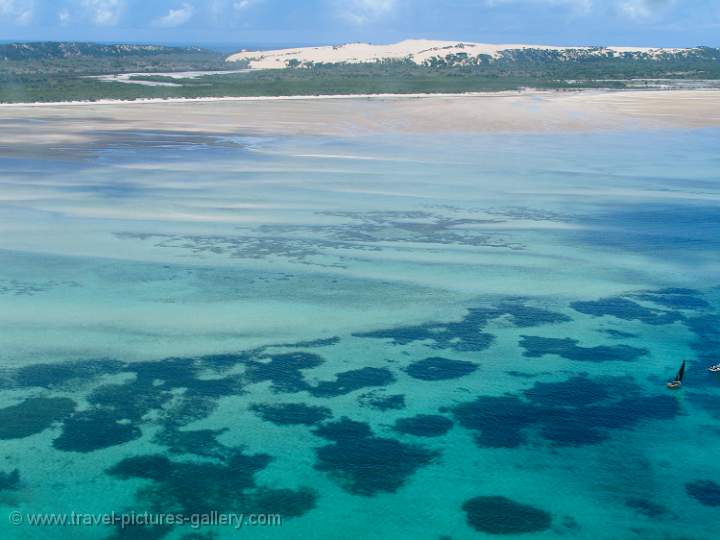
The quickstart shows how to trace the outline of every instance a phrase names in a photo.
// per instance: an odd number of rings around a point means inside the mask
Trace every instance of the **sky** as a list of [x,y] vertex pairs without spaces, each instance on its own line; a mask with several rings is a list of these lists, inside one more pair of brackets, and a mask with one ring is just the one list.
[[187,44],[222,44],[265,47],[356,42],[389,43],[411,38],[458,40],[492,43],[525,43],[559,45],[617,45],[679,47],[703,45],[720,47],[720,0],[0,0],[0,40],[58,40]]

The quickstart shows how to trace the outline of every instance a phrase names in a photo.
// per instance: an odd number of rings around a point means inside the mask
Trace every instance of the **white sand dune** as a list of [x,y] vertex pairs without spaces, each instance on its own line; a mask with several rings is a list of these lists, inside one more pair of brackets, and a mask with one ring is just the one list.
[[378,45],[366,43],[353,43],[335,46],[323,46],[262,51],[242,51],[231,55],[225,60],[232,62],[248,60],[250,69],[277,69],[287,67],[289,61],[296,60],[301,63],[359,63],[380,61],[386,59],[409,60],[417,64],[421,64],[435,57],[443,58],[449,54],[465,53],[469,56],[487,55],[496,57],[504,51],[530,49],[562,51],[584,51],[599,55],[609,54],[620,55],[626,53],[643,53],[653,55],[665,53],[678,53],[689,49],[669,49],[630,47],[575,47],[523,44],[485,44],[469,42],[445,41],[417,39],[404,41],[394,44]]

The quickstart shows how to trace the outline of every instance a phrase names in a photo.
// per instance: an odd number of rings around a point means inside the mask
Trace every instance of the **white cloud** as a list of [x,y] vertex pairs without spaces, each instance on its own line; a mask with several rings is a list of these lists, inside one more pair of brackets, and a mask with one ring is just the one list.
[[340,16],[354,24],[362,25],[368,22],[385,16],[393,12],[397,4],[397,0],[339,0],[340,8]]
[[71,15],[68,9],[64,8],[60,10],[57,12],[58,22],[62,25],[66,25],[70,21]]
[[623,0],[619,2],[618,7],[620,14],[628,18],[639,21],[651,19],[661,14],[661,12],[675,4],[675,0]]
[[640,22],[659,18],[666,12],[677,4],[679,0],[556,0],[485,0],[485,5],[492,8],[504,5],[518,4],[562,7],[566,7],[578,15],[587,15],[593,12],[608,13],[613,13],[624,18]]
[[119,22],[124,6],[123,0],[82,0],[81,4],[89,15],[93,23],[100,26],[113,26]]
[[218,20],[222,18],[226,9],[227,5],[226,0],[209,0],[207,8],[211,16],[214,20]]
[[235,11],[242,11],[249,8],[263,0],[233,0],[232,6]]
[[34,15],[34,0],[0,0],[0,17],[7,17],[13,19],[16,24],[21,25],[26,25],[30,23]]
[[492,8],[500,5],[513,4],[535,4],[542,5],[568,7],[574,12],[580,14],[587,14],[591,12],[593,7],[593,0],[486,0],[485,4]]
[[266,0],[207,0],[206,5],[212,20],[217,23],[230,24],[237,21],[240,15],[244,14],[252,8],[264,2]]
[[176,9],[170,9],[167,14],[157,19],[153,22],[156,26],[167,27],[174,27],[182,25],[189,21],[194,13],[194,9],[192,5],[186,2]]

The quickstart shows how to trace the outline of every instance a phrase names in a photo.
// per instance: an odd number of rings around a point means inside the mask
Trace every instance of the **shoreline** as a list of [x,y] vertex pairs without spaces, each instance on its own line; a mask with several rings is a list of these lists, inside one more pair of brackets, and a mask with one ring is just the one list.
[[163,97],[128,99],[111,99],[56,101],[11,102],[0,102],[0,108],[25,107],[135,104],[227,102],[280,101],[329,100],[363,100],[449,98],[509,97],[530,96],[554,96],[608,94],[623,94],[640,93],[645,94],[694,92],[692,93],[720,92],[720,87],[706,86],[708,87],[646,88],[635,87],[621,88],[575,88],[563,89],[559,88],[543,89],[529,87],[515,90],[459,92],[378,93],[366,94],[325,94],[257,96],[212,96],[190,97]]
[[119,136],[136,131],[232,135],[315,135],[348,136],[384,133],[442,134],[447,133],[543,133],[612,131],[632,129],[659,129],[720,127],[720,89],[700,90],[607,90],[588,89],[567,91],[547,90],[429,94],[349,94],[331,95],[186,98],[54,102],[0,104],[0,118],[5,126],[0,133],[0,145],[10,148],[21,142],[26,149],[46,145],[92,142],[100,137]]
[[[228,102],[278,101],[335,100],[411,99],[436,98],[514,97],[518,96],[586,93],[620,92],[633,90],[596,89],[550,90],[541,90],[529,89],[527,90],[509,90],[493,92],[441,93],[416,93],[342,94],[297,95],[277,96],[237,96],[178,98],[105,99],[50,102],[0,102],[0,108],[25,107],[101,105],[140,104],[183,103]],[[647,93],[654,90],[642,90]],[[673,90],[661,90],[668,93]],[[701,92],[705,90],[700,89],[695,91]]]

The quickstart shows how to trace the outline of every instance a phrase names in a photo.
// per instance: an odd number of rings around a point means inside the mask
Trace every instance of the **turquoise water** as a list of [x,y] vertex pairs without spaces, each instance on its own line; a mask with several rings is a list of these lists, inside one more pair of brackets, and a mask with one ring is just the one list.
[[[3,514],[210,513],[281,514],[280,526],[179,526],[157,527],[14,525],[0,518],[0,538],[276,538],[670,538],[715,539],[720,501],[720,380],[706,370],[720,359],[720,130],[536,135],[375,136],[346,138],[222,137],[141,132],[99,134],[93,143],[33,152],[13,147],[0,149],[0,505]],[[684,387],[673,393],[664,388],[683,358],[689,362]]]

